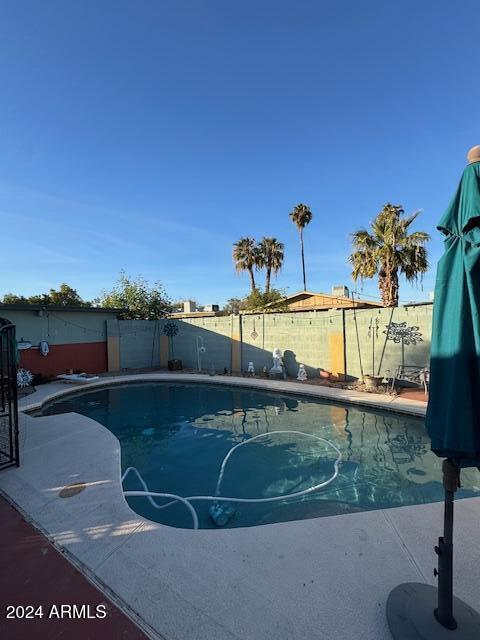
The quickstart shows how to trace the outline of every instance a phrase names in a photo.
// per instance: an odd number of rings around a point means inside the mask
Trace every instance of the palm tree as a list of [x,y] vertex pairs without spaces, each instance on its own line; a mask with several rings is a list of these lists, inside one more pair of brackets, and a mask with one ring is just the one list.
[[371,224],[371,233],[364,229],[359,230],[352,234],[354,251],[348,258],[353,267],[352,276],[355,281],[359,278],[372,278],[378,274],[378,286],[384,307],[393,307],[398,306],[399,294],[399,274],[403,274],[409,282],[417,281],[418,276],[426,272],[428,268],[427,251],[425,245],[431,237],[426,233],[419,231],[408,234],[409,227],[421,212],[416,212],[409,216],[403,217],[404,211],[402,206],[387,203]]
[[257,248],[258,254],[257,263],[258,267],[266,269],[265,293],[270,293],[271,274],[277,274],[280,270],[282,268],[284,256],[284,244],[280,242],[274,237],[264,237],[259,243]]
[[254,275],[254,270],[258,265],[258,249],[254,238],[246,237],[241,237],[233,246],[233,259],[237,272],[248,271],[250,278],[251,290],[253,293],[256,289],[256,285]]
[[306,291],[306,282],[305,267],[304,254],[303,231],[306,226],[310,223],[313,217],[313,214],[308,206],[300,203],[293,210],[289,215],[299,231],[301,246],[301,254],[303,274],[304,291]]

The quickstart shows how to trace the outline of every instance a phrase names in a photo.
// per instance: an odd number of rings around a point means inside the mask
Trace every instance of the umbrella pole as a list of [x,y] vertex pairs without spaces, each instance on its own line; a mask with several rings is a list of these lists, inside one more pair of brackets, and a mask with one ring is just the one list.
[[[403,583],[394,588],[388,597],[387,606],[387,621],[394,640],[472,640],[480,637],[480,615],[463,601],[453,596],[453,545],[454,495],[460,485],[460,470],[451,459],[445,459],[442,466],[445,495],[444,508],[444,531],[435,550],[438,556],[438,568],[434,572],[438,579],[438,589],[430,585],[421,583]],[[452,614],[455,609],[455,618]]]
[[444,504],[444,535],[439,538],[438,546],[435,546],[435,551],[438,556],[438,570],[434,571],[438,578],[438,605],[434,612],[435,617],[440,624],[446,628],[452,630],[457,628],[457,623],[453,615],[453,534],[454,512],[454,495],[460,485],[460,470],[451,459],[445,459],[442,464],[443,478],[443,484],[445,493]]

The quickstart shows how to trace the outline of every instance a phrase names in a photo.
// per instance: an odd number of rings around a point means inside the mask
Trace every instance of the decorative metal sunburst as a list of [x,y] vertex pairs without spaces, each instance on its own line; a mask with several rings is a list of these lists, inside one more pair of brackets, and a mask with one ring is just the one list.
[[177,324],[171,322],[164,324],[163,333],[167,336],[172,338],[175,337],[178,333],[178,328]]
[[387,335],[386,339],[391,340],[396,343],[402,343],[405,345],[415,345],[419,342],[423,342],[422,334],[419,330],[419,326],[407,326],[406,322],[397,323],[391,322],[383,333]]
[[17,372],[17,385],[19,388],[23,388],[27,387],[31,384],[33,380],[33,376],[31,372],[24,368],[20,368]]

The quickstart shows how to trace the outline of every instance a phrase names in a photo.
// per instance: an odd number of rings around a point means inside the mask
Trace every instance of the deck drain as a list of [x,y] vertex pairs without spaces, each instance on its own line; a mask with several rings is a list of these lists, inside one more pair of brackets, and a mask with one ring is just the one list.
[[72,497],[83,491],[86,487],[85,483],[79,482],[81,483],[75,483],[67,485],[61,489],[58,495],[62,498],[67,498]]

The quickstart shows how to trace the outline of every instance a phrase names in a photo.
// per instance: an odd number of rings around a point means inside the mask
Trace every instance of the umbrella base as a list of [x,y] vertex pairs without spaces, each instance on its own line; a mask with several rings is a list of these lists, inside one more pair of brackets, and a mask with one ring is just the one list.
[[458,598],[453,597],[453,612],[458,627],[454,630],[450,630],[441,625],[434,616],[434,611],[437,607],[438,591],[436,587],[420,583],[405,583],[398,586],[390,593],[387,603],[387,618],[390,631],[395,640],[471,640],[475,638],[480,638],[480,614]]

